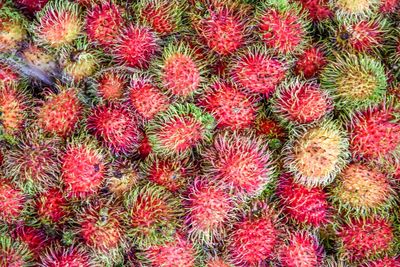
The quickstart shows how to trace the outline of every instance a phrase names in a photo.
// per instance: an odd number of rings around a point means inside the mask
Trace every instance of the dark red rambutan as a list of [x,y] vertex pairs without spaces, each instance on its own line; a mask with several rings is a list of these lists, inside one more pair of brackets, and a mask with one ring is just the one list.
[[69,215],[70,211],[70,207],[63,193],[59,189],[55,188],[51,188],[38,195],[35,199],[35,209],[37,213],[38,217],[43,224],[47,225],[63,223]]
[[43,254],[41,258],[41,266],[46,267],[60,267],[64,266],[73,267],[90,267],[94,266],[94,262],[86,251],[81,247],[54,247],[56,248],[51,248],[47,250]]
[[87,124],[88,128],[96,138],[100,140],[104,146],[112,150],[116,154],[128,154],[134,151],[138,145],[139,133],[136,116],[130,110],[126,105],[118,104],[99,105],[93,109],[90,116],[88,117]]
[[68,197],[80,197],[82,198],[90,196],[98,192],[104,181],[106,173],[106,158],[104,153],[93,141],[77,141],[68,143],[65,153],[61,157],[61,178],[64,184]]
[[245,129],[251,127],[256,119],[257,109],[257,98],[247,95],[239,90],[235,85],[227,82],[217,81],[211,87],[210,92],[205,93],[205,96],[200,100],[199,105],[205,109],[208,112],[213,115],[217,122],[217,126],[221,129],[226,127],[234,130]]
[[271,179],[271,161],[269,152],[267,148],[267,144],[263,142],[260,138],[257,138],[252,135],[242,135],[237,132],[231,133],[226,132],[217,135],[214,139],[213,147],[206,150],[203,154],[204,164],[203,169],[208,177],[216,182],[233,189],[235,193],[243,197],[252,196],[256,196],[261,193],[264,187]]
[[279,179],[277,190],[277,194],[281,204],[282,210],[289,218],[294,220],[299,223],[316,227],[325,225],[328,221],[330,206],[327,199],[327,195],[322,188],[318,187],[309,188],[303,185],[294,182],[293,177],[289,174],[283,174]]
[[122,30],[119,34],[116,41],[112,54],[120,63],[128,67],[147,68],[151,59],[159,50],[158,38],[154,32],[149,28],[142,26],[129,25]]
[[3,85],[7,85],[18,84],[20,80],[20,75],[11,67],[3,63],[0,63],[0,84]]
[[274,92],[281,81],[285,78],[287,71],[285,64],[279,59],[271,56],[261,49],[255,48],[257,49],[250,49],[244,52],[235,59],[234,60],[231,67],[231,76],[234,82],[238,84],[251,93],[258,93],[266,95],[268,97]]
[[49,94],[43,104],[40,108],[37,115],[38,123],[42,129],[46,132],[54,134],[64,138],[72,134],[77,124],[80,119],[83,107],[78,97],[78,93],[77,89],[73,88],[67,89],[62,89],[60,93],[56,94]]
[[194,242],[200,244],[206,244],[210,245],[217,241],[223,240],[226,235],[227,225],[233,218],[233,202],[230,195],[225,191],[223,187],[218,186],[204,179],[195,179],[188,193],[185,206],[187,210],[185,223],[187,227],[188,236]]
[[274,101],[272,110],[286,123],[295,124],[308,124],[320,120],[333,109],[333,101],[327,92],[321,90],[317,83],[307,82],[300,82],[299,79],[282,85],[282,89],[277,92]]
[[43,230],[39,228],[31,227],[33,226],[21,225],[17,225],[16,229],[13,229],[13,237],[18,238],[21,243],[26,244],[28,248],[32,254],[33,258],[38,259],[39,259],[41,253],[46,247],[49,243],[48,238]]
[[111,48],[115,41],[120,31],[124,24],[124,21],[120,7],[112,2],[103,2],[91,7],[86,16],[86,32],[89,38],[93,42],[98,43],[101,47],[106,48]]
[[285,242],[279,249],[278,256],[280,263],[282,267],[296,267],[300,266],[305,267],[313,267],[320,266],[322,259],[322,249],[319,245],[318,240],[314,236],[307,232],[294,232],[290,233]]
[[7,235],[2,234],[0,237],[0,266],[12,267],[16,267],[33,266],[32,254],[26,244],[24,244],[15,239],[10,237]]
[[97,94],[103,99],[110,102],[117,101],[122,99],[126,88],[127,82],[125,76],[114,71],[110,71],[112,72],[105,72],[98,78],[97,83]]
[[382,253],[388,252],[391,248],[392,244],[394,241],[394,236],[392,223],[386,219],[381,217],[370,217],[362,220],[352,219],[337,230],[337,236],[340,247],[339,250],[341,256],[351,261],[356,261],[370,258]]
[[298,58],[294,67],[294,72],[298,75],[302,76],[307,79],[311,78],[318,75],[325,66],[327,64],[327,60],[324,53],[320,47],[316,46],[312,46],[304,51]]
[[313,22],[321,22],[330,19],[333,15],[333,13],[329,5],[328,0],[298,0],[302,5],[304,11],[305,9],[308,13],[307,16],[313,20]]
[[142,137],[139,142],[138,153],[141,159],[144,159],[148,157],[152,151],[152,147],[150,142],[146,134],[143,131],[142,136]]
[[131,105],[134,109],[140,116],[146,120],[150,120],[154,118],[157,114],[166,110],[170,104],[168,97],[163,94],[153,83],[149,78],[138,77],[134,77],[131,81],[127,94]]
[[400,1],[398,0],[382,0],[381,2],[380,0],[380,5],[379,9],[380,13],[387,14],[394,13],[399,10],[400,5]]
[[39,11],[47,4],[48,0],[15,0],[16,4],[22,8],[24,10],[25,10],[30,13],[33,14]]
[[287,135],[285,129],[281,126],[277,120],[271,117],[266,115],[265,112],[259,112],[255,121],[254,126],[257,135],[260,135],[265,136],[269,139],[277,139],[281,141],[283,141]]
[[0,201],[2,204],[0,207],[0,220],[8,223],[12,223],[18,220],[21,215],[26,201],[25,196],[21,190],[20,190],[14,185],[7,180],[3,178],[0,184]]
[[400,259],[399,259],[395,257],[384,257],[384,258],[368,261],[368,262],[360,266],[363,267],[396,267],[400,266]]

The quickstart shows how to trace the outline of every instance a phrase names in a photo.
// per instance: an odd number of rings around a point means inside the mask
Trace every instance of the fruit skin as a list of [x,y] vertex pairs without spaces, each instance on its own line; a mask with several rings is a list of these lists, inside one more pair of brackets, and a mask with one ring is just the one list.
[[94,5],[90,9],[86,15],[86,32],[90,41],[93,43],[97,43],[100,46],[105,49],[111,49],[113,44],[121,29],[125,22],[123,17],[123,13],[121,8],[116,4],[112,2],[105,2]]
[[45,232],[41,229],[30,226],[23,224],[17,224],[15,228],[11,230],[11,236],[15,239],[19,240],[22,243],[27,245],[30,252],[31,252],[34,259],[39,259],[41,253],[46,246],[48,246],[48,237]]
[[137,167],[137,163],[131,161],[127,159],[121,158],[122,159],[117,159],[112,162],[108,167],[108,171],[106,183],[107,185],[107,189],[118,199],[122,199],[126,193],[130,192],[135,186],[137,186],[141,177]]
[[328,93],[322,91],[317,83],[311,82],[303,82],[297,79],[282,84],[280,90],[277,91],[273,100],[272,101],[272,109],[278,116],[284,124],[308,124],[317,122],[333,110],[333,102]]
[[19,43],[23,41],[26,37],[27,33],[26,28],[28,22],[17,10],[6,5],[1,7],[0,14],[0,30],[1,28],[0,36],[0,53],[10,52],[18,48]]
[[321,88],[330,92],[336,102],[335,106],[346,113],[350,114],[356,110],[362,109],[378,103],[382,100],[386,91],[387,82],[384,68],[380,61],[366,55],[343,54],[345,55],[337,56],[335,60],[328,64],[321,74]]
[[379,12],[383,14],[386,14],[395,13],[398,9],[400,5],[398,4],[400,4],[399,0],[382,0],[380,4]]
[[37,116],[38,123],[42,129],[46,132],[56,135],[60,137],[65,138],[69,136],[73,133],[82,114],[83,108],[78,96],[78,90],[75,88],[61,88],[59,94],[48,94],[45,100],[39,110]]
[[145,185],[137,187],[128,194],[124,200],[124,205],[127,212],[125,220],[125,224],[129,226],[127,232],[132,241],[140,248],[147,248],[150,246],[161,244],[172,239],[174,233],[180,225],[178,218],[182,213],[182,209],[180,201],[169,192],[162,187],[149,184],[145,184]]
[[26,200],[25,196],[22,191],[9,181],[2,177],[0,187],[0,199],[2,204],[0,210],[0,220],[6,223],[11,223],[15,222],[20,219]]
[[200,149],[203,143],[210,143],[212,136],[212,132],[215,126],[215,121],[213,117],[193,104],[188,103],[186,104],[175,104],[170,106],[166,111],[159,114],[151,121],[146,126],[146,134],[148,137],[152,147],[152,151],[158,155],[167,156],[176,156],[180,158],[186,157],[192,154],[194,150]]
[[2,87],[6,85],[10,85],[14,84],[17,85],[20,81],[21,77],[20,76],[15,70],[12,66],[8,65],[9,64],[0,63],[0,86]]
[[299,56],[294,67],[294,72],[298,75],[308,79],[319,75],[324,67],[326,66],[328,60],[326,58],[324,50],[319,46],[314,45],[308,48]]
[[340,211],[346,211],[352,213],[353,215],[366,216],[370,215],[372,213],[378,213],[383,214],[383,212],[388,210],[394,200],[395,191],[388,178],[378,170],[361,163],[350,163],[341,173],[336,179],[335,185],[331,191],[331,201],[337,206]]
[[205,267],[233,267],[233,265],[227,261],[220,257],[216,256],[216,257],[211,258],[206,261],[206,263]]
[[129,67],[144,69],[148,67],[150,62],[155,55],[160,49],[159,45],[159,41],[156,35],[150,28],[143,26],[137,26],[132,24],[122,29],[117,38],[112,54],[118,62],[122,65]]
[[66,247],[56,246],[49,249],[44,252],[41,258],[41,266],[46,267],[59,267],[63,266],[80,267],[88,267],[95,266],[95,263],[88,252],[86,252],[84,248],[79,246],[73,247]]
[[347,163],[349,142],[345,133],[337,122],[327,120],[318,125],[306,127],[301,127],[293,132],[289,140],[285,145],[284,150],[285,160],[285,166],[294,176],[296,182],[303,184],[309,187],[322,186],[330,184],[338,173],[344,168]]
[[394,242],[394,236],[392,223],[388,219],[381,217],[373,216],[368,218],[360,220],[355,219],[351,219],[346,223],[340,226],[336,233],[339,246],[340,257],[346,259],[351,262],[372,258],[380,254],[384,254],[390,250],[393,242]]
[[7,235],[3,233],[0,236],[0,266],[20,267],[33,265],[32,254],[26,244],[24,244]]
[[217,122],[217,128],[229,128],[233,130],[237,130],[249,128],[252,126],[256,118],[257,108],[257,98],[255,97],[249,96],[242,92],[233,84],[223,81],[217,81],[211,85],[211,89],[209,92],[205,92],[205,96],[199,100],[199,106],[203,107],[208,112],[213,115]]
[[282,212],[288,216],[288,218],[293,220],[298,224],[303,224],[307,226],[318,227],[324,226],[330,221],[331,209],[327,195],[322,188],[318,187],[309,188],[301,184],[295,183],[292,175],[285,173],[280,176],[276,192],[281,204]]
[[103,146],[109,149],[115,154],[130,154],[138,147],[139,132],[136,115],[132,112],[126,104],[108,103],[110,104],[103,104],[93,108],[91,114],[87,120],[87,127],[92,134],[103,144]]
[[232,190],[237,197],[244,198],[258,196],[261,192],[266,184],[271,180],[272,173],[271,156],[266,143],[260,138],[256,137],[250,132],[245,134],[241,134],[237,132],[223,132],[214,137],[213,147],[212,147],[202,153],[203,159],[203,172],[211,179],[217,183]]

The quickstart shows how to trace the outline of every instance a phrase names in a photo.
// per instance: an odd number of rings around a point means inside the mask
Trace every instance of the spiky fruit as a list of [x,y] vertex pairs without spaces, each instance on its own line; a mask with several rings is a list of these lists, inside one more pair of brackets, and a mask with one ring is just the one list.
[[257,98],[255,97],[249,96],[239,90],[235,85],[228,82],[220,81],[216,81],[211,87],[210,93],[208,91],[200,101],[199,105],[203,107],[208,112],[214,116],[217,122],[217,126],[220,128],[229,128],[235,130],[250,128],[253,124],[256,118],[257,108]]
[[32,254],[32,258],[39,259],[40,255],[44,248],[48,245],[47,238],[48,238],[45,233],[42,229],[29,226],[25,225],[17,225],[15,229],[13,229],[12,234],[13,237],[17,238],[22,242],[20,243],[26,244],[29,250]]
[[98,43],[101,47],[106,48],[110,48],[114,44],[115,40],[119,33],[124,23],[124,20],[122,16],[122,11],[120,7],[112,2],[104,2],[93,6],[87,13],[86,18],[86,32],[91,42]]
[[328,90],[333,96],[336,102],[337,107],[348,112],[367,107],[380,102],[383,98],[386,91],[387,82],[384,68],[380,61],[365,55],[350,55],[338,56],[335,60],[330,62],[321,74],[321,85],[322,89]]
[[9,223],[15,222],[21,215],[24,207],[25,201],[25,195],[14,185],[7,180],[2,177],[0,185],[0,199],[2,204],[0,208],[0,220]]
[[170,156],[181,156],[183,157],[191,154],[194,149],[199,149],[203,142],[210,142],[212,135],[212,131],[216,125],[213,117],[196,106],[192,104],[176,104],[170,106],[166,111],[159,114],[151,121],[146,126],[146,133],[152,146],[153,151],[158,154]]
[[237,194],[243,197],[247,197],[256,196],[260,194],[264,187],[270,180],[272,175],[270,154],[268,150],[267,145],[262,139],[255,137],[251,134],[247,135],[236,132],[233,133],[226,132],[216,135],[214,139],[213,147],[204,152],[203,156],[204,160],[203,170],[209,178],[230,188]]
[[41,191],[54,184],[58,178],[59,170],[60,140],[56,138],[46,138],[36,129],[28,129],[15,147],[6,154],[4,160],[4,168],[6,175],[21,184],[21,185],[28,193],[32,193],[32,191]]
[[385,257],[381,259],[372,260],[367,262],[366,264],[362,265],[362,267],[396,267],[400,266],[400,261],[398,258],[392,257]]
[[20,267],[29,266],[33,263],[32,259],[32,255],[27,246],[27,245],[20,242],[6,235],[2,234],[0,237],[0,266]]
[[117,73],[119,72],[112,71],[110,72],[105,72],[98,78],[98,82],[96,90],[97,90],[97,94],[103,99],[107,101],[114,102],[122,99],[125,91],[125,88],[127,84],[127,80],[124,75]]
[[389,208],[394,196],[394,190],[388,178],[378,170],[359,163],[351,163],[345,168],[336,180],[337,181],[335,186],[331,192],[333,202],[338,206],[339,210],[343,210],[353,212],[358,215],[366,216],[373,212],[380,212]]
[[330,97],[326,92],[322,91],[317,83],[309,82],[302,82],[298,80],[295,80],[282,85],[282,89],[277,92],[274,101],[272,110],[286,123],[293,124],[309,124],[320,120],[334,108]]
[[203,88],[205,80],[205,72],[203,62],[198,59],[194,49],[191,49],[187,44],[180,42],[177,44],[173,43],[169,43],[164,49],[162,56],[158,61],[154,63],[154,71],[159,81],[160,87],[165,89],[170,95],[180,98],[186,98],[201,90]]
[[25,10],[30,13],[33,14],[39,11],[47,4],[48,0],[15,0],[16,3],[24,10]]
[[398,111],[391,107],[386,107],[378,107],[366,110],[356,115],[352,118],[352,123],[349,128],[350,144],[350,150],[354,158],[378,161],[397,158],[400,145],[400,125],[397,123]]
[[217,241],[222,241],[226,234],[227,224],[233,219],[233,201],[224,188],[216,185],[204,179],[195,179],[190,189],[186,198],[186,202],[187,216],[185,221],[189,238],[196,243],[210,245]]
[[274,52],[285,55],[296,54],[302,51],[307,42],[308,21],[305,14],[301,11],[301,7],[295,3],[290,3],[286,0],[268,0],[260,6],[257,26],[263,41],[268,48],[274,49]]
[[205,266],[206,267],[232,267],[234,266],[227,261],[220,257],[216,256],[216,257],[211,258],[206,261]]
[[27,75],[29,78],[38,80],[43,81],[47,84],[53,84],[54,82],[50,75],[55,75],[58,70],[58,66],[57,65],[56,60],[52,54],[47,50],[40,47],[34,44],[29,44],[23,49],[22,54],[23,58],[27,65],[27,66],[35,70],[33,71],[28,71]]
[[358,1],[348,0],[337,0],[335,1],[330,1],[330,2],[332,6],[332,10],[335,10],[336,16],[340,18],[354,18],[367,17],[377,10],[376,9],[379,7],[379,0],[362,0]]
[[24,125],[27,118],[27,111],[29,106],[28,99],[25,93],[21,92],[16,86],[4,84],[5,85],[0,85],[0,132],[4,135],[14,136],[15,135],[22,130]]
[[117,37],[116,43],[112,52],[113,56],[122,64],[129,67],[146,68],[148,67],[150,61],[159,49],[158,39],[156,35],[150,28],[142,26],[129,25],[122,30]]
[[116,154],[128,154],[134,151],[137,147],[139,131],[138,129],[137,120],[135,116],[126,105],[118,104],[108,104],[95,107],[92,112],[87,121],[88,128],[96,138],[100,140],[104,146],[112,150]]
[[151,266],[158,267],[177,267],[179,266],[192,267],[196,266],[196,252],[193,244],[188,241],[184,236],[180,234],[176,234],[173,240],[166,243],[162,245],[157,245],[151,246],[144,251],[144,257],[150,262]]
[[380,5],[379,12],[383,14],[388,14],[395,13],[398,9],[400,7],[400,3],[399,0],[382,0],[380,3]]
[[24,40],[27,34],[26,29],[26,19],[16,10],[7,6],[2,6],[0,12],[0,52],[2,53],[11,51],[16,49],[19,43]]
[[34,24],[33,31],[39,43],[44,44],[52,48],[58,49],[67,46],[72,45],[82,33],[83,21],[80,15],[80,9],[77,4],[69,2],[54,1],[47,4],[37,15],[37,22]]
[[312,46],[305,50],[298,58],[294,67],[294,71],[297,75],[302,76],[307,79],[309,79],[320,74],[320,73],[327,63],[327,60],[323,51],[320,47],[316,46]]
[[63,247],[58,247],[47,250],[42,256],[41,259],[41,266],[46,267],[59,267],[63,266],[76,267],[90,267],[94,265],[94,263],[87,252],[81,247],[71,247],[67,248]]
[[326,185],[332,182],[335,177],[341,170],[346,165],[346,161],[348,157],[348,140],[345,134],[340,127],[331,121],[325,121],[319,125],[310,127],[302,130],[298,133],[293,133],[289,141],[284,148],[286,157],[285,160],[285,167],[294,175],[295,181],[303,184],[307,186],[313,186]]
[[309,233],[305,232],[294,232],[290,233],[284,245],[279,248],[279,261],[282,267],[296,267],[300,266],[305,267],[315,267],[320,265],[322,258],[322,253],[321,248],[318,243],[317,239]]
[[129,98],[130,103],[137,112],[142,117],[146,120],[150,120],[154,118],[158,113],[163,112],[167,109],[170,104],[168,97],[163,94],[153,83],[150,78],[137,77],[131,78],[131,83],[127,93]]
[[299,0],[299,1],[302,5],[304,10],[308,11],[308,17],[312,19],[314,23],[315,22],[321,22],[325,21],[329,19],[333,16],[333,13],[328,3],[330,1],[326,0]]
[[49,189],[46,191],[38,195],[35,200],[35,209],[37,213],[39,219],[42,223],[46,225],[59,224],[63,223],[66,219],[70,212],[70,207],[63,193],[59,189],[54,187]]
[[141,140],[139,142],[138,153],[141,159],[144,159],[148,157],[152,151],[152,147],[148,138],[146,134],[143,131]]
[[352,219],[347,223],[341,226],[337,231],[337,236],[340,247],[340,256],[351,261],[356,261],[373,257],[379,254],[384,253],[389,251],[394,240],[393,226],[392,226],[391,222],[384,218],[380,217],[371,217],[361,220]]
[[6,64],[2,63],[0,63],[0,88],[4,86],[15,84],[18,84],[20,80],[21,77],[20,76],[14,69],[14,68]]
[[48,133],[55,134],[61,137],[66,137],[72,134],[76,128],[77,124],[81,117],[83,107],[78,97],[78,90],[75,88],[62,88],[58,94],[48,94],[43,104],[40,108],[37,115],[38,123],[43,130]]
[[327,200],[327,194],[319,187],[309,188],[303,185],[294,182],[292,175],[288,174],[283,174],[279,179],[279,183],[277,189],[277,194],[281,202],[282,210],[289,218],[294,220],[298,223],[308,225],[315,227],[319,227],[327,224],[330,213],[330,206]]
[[106,159],[105,154],[101,149],[97,147],[96,143],[90,140],[81,140],[68,143],[65,153],[61,156],[61,178],[64,184],[67,193],[69,197],[75,197],[84,198],[95,194],[101,187],[106,175]]
[[135,164],[128,160],[121,159],[113,162],[109,168],[108,171],[107,183],[107,187],[117,198],[121,198],[127,193],[132,190],[132,188],[138,184],[140,178],[141,178],[138,170]]
[[148,184],[144,185],[146,186],[138,187],[131,191],[124,201],[126,209],[128,212],[126,220],[127,225],[129,225],[128,234],[136,245],[143,248],[162,243],[167,240],[171,239],[179,223],[178,218],[181,214],[181,208],[179,200],[175,199],[169,192],[161,187]]
[[175,0],[171,1],[165,0],[142,0],[138,1],[137,8],[138,16],[141,21],[151,27],[156,32],[160,35],[168,35],[178,31],[181,25],[182,16],[185,10],[185,6],[181,0]]
[[277,120],[269,116],[264,112],[259,112],[259,113],[256,119],[254,126],[257,135],[266,136],[268,139],[282,141],[285,139],[286,135],[285,129],[279,124]]

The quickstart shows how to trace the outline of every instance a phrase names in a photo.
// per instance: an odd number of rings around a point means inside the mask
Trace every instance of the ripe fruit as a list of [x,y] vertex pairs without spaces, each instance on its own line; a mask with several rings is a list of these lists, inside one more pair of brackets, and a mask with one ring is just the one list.
[[383,98],[386,91],[387,83],[384,68],[380,61],[365,55],[350,55],[339,56],[333,61],[327,65],[321,75],[321,85],[322,89],[328,90],[333,96],[336,102],[337,107],[344,110],[348,113],[352,112],[355,110],[367,107],[380,102]]
[[32,14],[33,14],[39,11],[47,4],[48,0],[15,0],[15,1],[22,9],[27,11]]
[[0,88],[7,85],[18,84],[20,80],[20,75],[16,72],[14,68],[6,64],[2,63],[0,63]]
[[35,199],[35,204],[34,204],[37,215],[41,222],[46,225],[58,224],[62,224],[66,219],[70,213],[70,209],[69,204],[66,199],[62,192],[57,188],[53,187],[42,193],[38,195]]
[[397,267],[400,265],[400,261],[398,258],[394,257],[383,257],[385,258],[374,260],[369,261],[364,265],[361,266],[363,267]]
[[196,106],[192,104],[176,104],[170,106],[167,110],[159,114],[151,121],[146,126],[146,133],[150,141],[152,148],[155,153],[160,155],[184,157],[190,155],[194,149],[199,149],[203,143],[207,143],[210,142],[212,135],[212,131],[215,125],[215,122],[213,117]]
[[117,101],[122,99],[124,94],[127,83],[126,77],[122,74],[115,71],[105,72],[97,79],[97,85],[96,89],[97,93],[103,100],[112,102]]
[[323,22],[329,20],[333,15],[333,13],[330,7],[329,8],[328,0],[300,0],[298,1],[302,4],[303,10],[309,11],[308,12],[308,17],[312,19],[313,22]]
[[0,185],[0,200],[2,204],[0,208],[0,220],[7,223],[12,223],[20,219],[25,202],[25,197],[23,193],[14,185],[7,180],[2,177]]
[[210,91],[206,93],[204,97],[200,100],[199,105],[203,107],[208,112],[213,115],[218,123],[217,126],[220,128],[229,128],[234,130],[239,129],[245,129],[251,127],[256,118],[257,108],[257,98],[249,96],[242,92],[233,84],[222,81],[216,81],[211,87]]
[[294,71],[297,75],[302,76],[307,79],[309,79],[320,74],[321,70],[326,66],[327,60],[324,51],[320,47],[316,46],[312,46],[305,50],[298,58],[294,67]]
[[0,234],[0,266],[20,267],[33,265],[32,255],[27,246],[27,245],[20,242],[4,234]]
[[12,236],[16,239],[20,240],[21,242],[22,243],[27,245],[29,250],[32,254],[33,258],[37,259],[41,256],[40,255],[44,248],[48,245],[47,240],[48,242],[47,237],[45,233],[42,229],[29,226],[23,224],[17,225],[15,229],[12,229]]
[[303,129],[297,133],[294,131],[289,141],[284,148],[284,152],[286,156],[285,161],[286,168],[294,175],[295,181],[310,187],[329,184],[346,164],[348,156],[348,140],[341,128],[332,121],[326,121],[318,125]]
[[87,252],[81,247],[63,247],[59,247],[51,248],[45,252],[41,258],[41,265],[44,267],[59,267],[63,266],[80,267],[90,267],[95,264]]
[[211,258],[206,261],[205,267],[233,267],[233,265],[227,261],[220,257],[216,256],[216,257]]
[[16,10],[10,7],[5,5],[5,6],[1,7],[0,12],[0,53],[9,52],[16,49],[20,42],[21,42],[25,39],[27,34],[26,29],[27,20]]
[[246,135],[235,132],[231,133],[225,132],[217,135],[214,139],[213,146],[203,153],[204,164],[203,169],[205,173],[208,177],[216,182],[228,187],[241,197],[247,197],[258,196],[261,192],[266,184],[270,181],[272,175],[270,154],[266,145],[261,138],[255,137],[251,134]]

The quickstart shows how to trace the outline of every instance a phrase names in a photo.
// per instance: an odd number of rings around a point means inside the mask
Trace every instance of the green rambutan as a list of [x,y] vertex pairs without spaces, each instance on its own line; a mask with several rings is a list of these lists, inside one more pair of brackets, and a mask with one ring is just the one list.
[[63,266],[74,267],[89,267],[96,266],[94,262],[89,253],[85,251],[82,247],[65,247],[57,246],[51,249],[47,249],[41,258],[41,262],[40,266],[47,267],[59,267]]
[[127,81],[126,76],[116,71],[112,71],[110,72],[108,71],[101,74],[99,78],[97,79],[96,92],[103,100],[111,102],[115,102],[121,100],[122,100],[127,85]]
[[295,74],[303,77],[309,79],[319,75],[322,70],[327,64],[327,59],[325,53],[321,47],[314,45],[305,50],[300,56],[299,55],[295,64],[294,69]]
[[182,157],[190,155],[194,149],[199,150],[203,143],[210,143],[212,136],[212,132],[215,126],[215,122],[213,117],[193,104],[175,104],[170,106],[167,110],[159,114],[151,121],[146,126],[146,133],[152,146],[152,150],[157,154],[169,156],[182,156]]
[[61,224],[66,221],[66,219],[71,212],[71,209],[69,204],[63,193],[57,188],[53,187],[54,188],[50,188],[44,192],[37,195],[34,201],[34,207],[39,220],[43,225]]
[[346,164],[347,159],[349,155],[348,150],[348,140],[346,134],[337,124],[332,121],[325,121],[318,125],[293,131],[289,141],[286,144],[284,148],[285,160],[285,167],[294,175],[295,181],[311,187],[322,185],[326,185],[332,182],[335,177],[343,168]]
[[6,6],[0,7],[0,52],[2,53],[11,51],[16,50],[20,42],[21,42],[26,38],[27,34],[26,27],[28,23],[24,17],[15,9],[5,5]]
[[12,223],[20,219],[23,211],[26,200],[26,198],[22,191],[13,184],[2,177],[0,185],[0,200],[2,204],[0,208],[0,220],[7,223]]
[[0,266],[15,267],[33,266],[32,254],[26,244],[24,244],[4,234],[0,234]]
[[247,197],[258,196],[264,188],[265,185],[271,180],[272,170],[270,153],[265,142],[261,138],[255,137],[250,133],[247,135],[236,132],[231,133],[226,132],[215,135],[213,146],[203,153],[203,171],[208,177],[218,183],[228,187],[241,197]]

